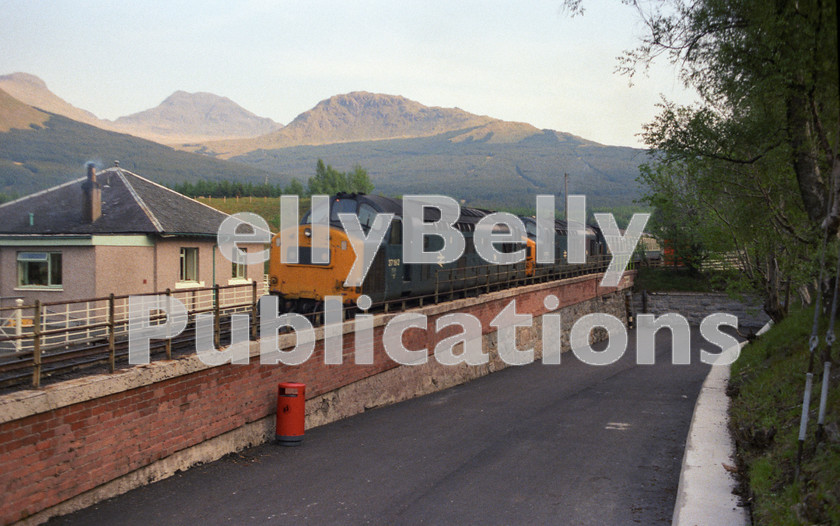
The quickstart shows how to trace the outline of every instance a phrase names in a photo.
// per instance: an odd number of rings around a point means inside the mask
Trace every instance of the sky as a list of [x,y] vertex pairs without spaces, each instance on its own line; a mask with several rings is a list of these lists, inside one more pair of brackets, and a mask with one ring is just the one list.
[[673,67],[665,61],[655,63],[647,76],[637,74],[633,81],[614,72],[620,53],[637,45],[644,29],[634,10],[617,0],[585,0],[585,15],[573,17],[563,9],[562,0],[543,1],[457,0],[316,0],[170,1],[0,0],[0,74],[27,72],[44,79],[49,89],[70,103],[108,120],[154,107],[175,91],[208,92],[228,97],[251,112],[285,124],[330,96],[355,91],[400,95],[429,106],[457,107],[469,112],[574,134],[603,144],[642,147],[641,126],[655,117],[661,96],[685,104],[695,100],[694,93],[684,89]]

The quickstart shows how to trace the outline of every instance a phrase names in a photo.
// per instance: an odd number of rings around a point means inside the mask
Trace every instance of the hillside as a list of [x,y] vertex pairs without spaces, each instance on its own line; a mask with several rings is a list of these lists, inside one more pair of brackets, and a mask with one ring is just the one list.
[[315,107],[301,114],[281,130],[254,139],[205,143],[205,151],[224,157],[228,157],[260,149],[272,149],[304,145],[317,145],[337,143],[432,136],[451,131],[471,128],[498,121],[489,117],[475,115],[456,108],[429,107],[403,97],[363,92],[355,92],[347,94],[334,96],[318,103]]
[[260,117],[246,110],[228,98],[208,93],[189,93],[182,91],[177,91],[166,99],[157,107],[117,119],[111,124],[112,128],[118,131],[168,144],[175,144],[185,142],[198,142],[224,138],[239,138],[260,136],[282,128],[282,125],[267,118]]
[[543,130],[518,141],[494,141],[494,136],[481,132],[482,126],[428,137],[357,142],[312,146],[301,146],[252,152],[230,159],[269,171],[281,172],[304,181],[312,174],[312,168],[320,157],[340,170],[350,170],[356,163],[367,169],[378,193],[397,195],[412,193],[442,194],[461,199],[474,206],[534,207],[536,194],[558,194],[558,206],[564,188],[563,175],[569,173],[569,193],[586,194],[589,206],[605,207],[631,205],[641,192],[636,179],[639,164],[648,161],[644,150],[630,148],[605,146],[568,134]]
[[8,131],[12,129],[27,129],[33,126],[40,126],[49,119],[49,114],[22,103],[1,89],[0,90],[0,132]]
[[49,90],[45,82],[37,76],[21,72],[0,76],[0,89],[24,104],[52,113],[64,116],[77,121],[95,126],[106,126],[108,122],[99,119],[92,113],[75,107],[62,99]]
[[[250,181],[261,183],[267,180],[274,184],[286,184],[289,178],[257,168],[174,150],[169,147],[128,135],[107,131],[54,114],[40,112],[32,114],[33,108],[20,104],[31,115],[42,114],[48,117],[40,123],[33,123],[24,129],[15,128],[0,132],[0,193],[28,194],[85,175],[84,163],[94,161],[101,167],[108,166],[116,159],[122,166],[154,181],[167,184],[204,179]],[[4,111],[0,110],[0,130],[10,128]],[[0,109],[8,106],[0,98]]]

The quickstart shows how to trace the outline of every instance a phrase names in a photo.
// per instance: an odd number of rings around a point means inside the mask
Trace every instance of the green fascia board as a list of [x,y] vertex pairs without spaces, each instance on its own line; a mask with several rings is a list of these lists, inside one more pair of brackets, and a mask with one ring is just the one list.
[[60,236],[0,236],[0,246],[52,246],[56,247],[63,246],[154,246],[154,241],[147,235],[100,235]]

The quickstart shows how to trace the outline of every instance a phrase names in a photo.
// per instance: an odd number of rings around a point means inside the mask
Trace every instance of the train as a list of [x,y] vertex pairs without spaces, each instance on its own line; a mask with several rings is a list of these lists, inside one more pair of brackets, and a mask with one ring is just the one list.
[[[297,263],[283,263],[280,258],[282,249],[281,234],[275,234],[271,242],[269,266],[269,291],[279,297],[280,311],[304,313],[321,311],[325,296],[340,296],[346,306],[353,306],[360,296],[367,295],[374,304],[431,296],[442,292],[471,290],[523,283],[548,269],[566,265],[566,241],[568,229],[565,221],[555,220],[555,264],[539,266],[536,262],[536,221],[532,218],[522,217],[526,235],[511,242],[493,244],[496,250],[505,254],[525,250],[524,261],[506,265],[485,261],[476,251],[474,239],[476,225],[490,210],[461,206],[458,219],[453,225],[465,238],[465,248],[460,258],[453,262],[433,264],[406,264],[403,257],[403,208],[401,199],[361,193],[339,193],[329,198],[329,259],[323,262],[312,261],[312,210],[307,211],[296,228],[299,242]],[[351,213],[357,216],[363,229],[369,228],[378,213],[392,213],[394,217],[360,287],[346,287],[344,283],[356,258],[347,233],[338,217],[339,213]],[[600,230],[591,225],[586,225],[588,261],[604,254],[605,244]],[[425,236],[423,250],[427,252],[441,250],[443,241],[439,236]],[[439,210],[424,206],[424,222],[439,219]],[[509,233],[504,225],[496,225],[494,232]]]

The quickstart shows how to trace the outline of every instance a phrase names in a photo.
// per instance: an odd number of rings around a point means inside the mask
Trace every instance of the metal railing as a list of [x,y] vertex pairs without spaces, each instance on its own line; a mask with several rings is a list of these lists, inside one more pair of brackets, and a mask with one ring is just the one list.
[[[219,347],[230,331],[230,315],[243,311],[251,315],[251,337],[256,340],[258,321],[258,299],[269,292],[267,275],[262,283],[173,290],[139,295],[127,295],[62,302],[39,302],[25,306],[20,299],[13,307],[0,307],[0,387],[29,383],[38,388],[46,375],[55,375],[105,364],[109,372],[114,372],[118,361],[128,355],[129,297],[165,295],[179,300],[185,307],[189,316],[188,327],[177,336],[150,344],[153,358],[173,359],[173,349],[194,353],[195,323],[196,314],[214,313],[214,344]],[[549,265],[519,263],[515,265],[487,265],[457,268],[436,269],[434,292],[425,295],[393,299],[373,304],[372,310],[383,312],[448,301],[457,298],[520,286],[604,272],[611,261],[608,257],[592,257],[584,264],[557,263]],[[303,314],[315,325],[322,324],[324,317],[323,309]],[[149,316],[152,325],[166,322],[166,313]],[[342,320],[357,309],[344,305]]]
[[[50,363],[49,372],[67,371],[96,363],[107,363],[109,371],[115,371],[117,358],[127,353],[127,344],[130,297],[164,295],[178,300],[184,305],[191,320],[199,313],[214,313],[214,340],[218,346],[222,337],[224,319],[235,313],[248,312],[252,314],[252,335],[256,337],[256,309],[258,298],[267,292],[266,281],[247,284],[173,290],[144,294],[115,296],[60,302],[36,302],[28,305],[18,298],[15,306],[0,308],[0,386],[22,382],[22,371],[32,368],[31,383],[34,387],[40,386],[45,365]],[[172,358],[172,346],[177,337],[161,342],[154,350],[165,352],[167,360]],[[164,323],[167,317],[163,312],[150,316],[151,325]]]

